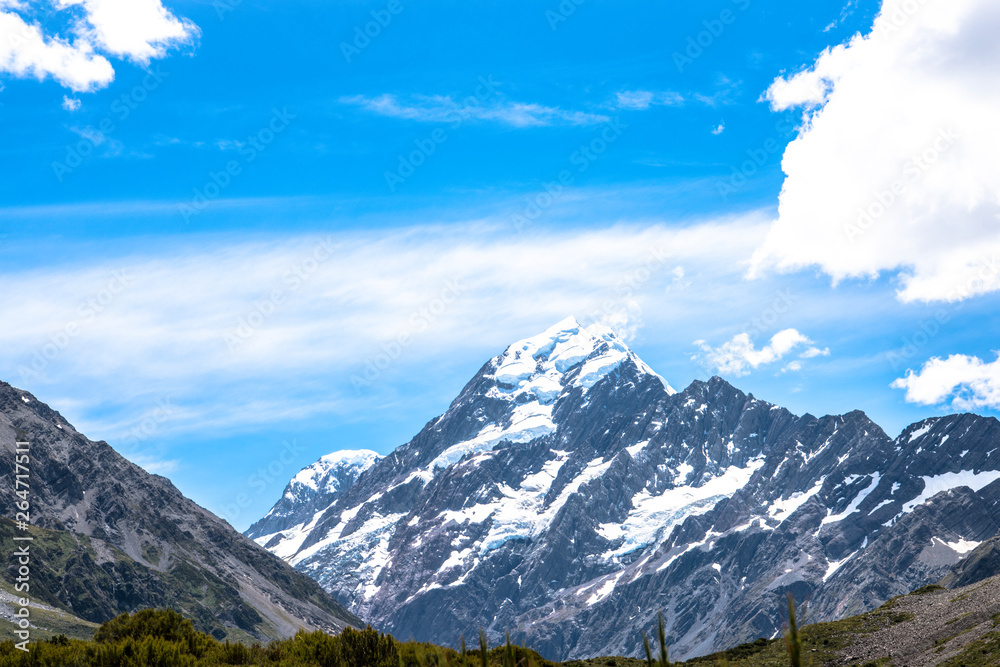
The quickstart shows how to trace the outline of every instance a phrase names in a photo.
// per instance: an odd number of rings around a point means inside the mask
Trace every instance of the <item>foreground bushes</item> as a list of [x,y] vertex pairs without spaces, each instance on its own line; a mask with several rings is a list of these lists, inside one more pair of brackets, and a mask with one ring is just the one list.
[[311,632],[300,631],[294,638],[272,642],[265,646],[259,644],[221,643],[209,635],[196,631],[190,621],[172,610],[145,610],[132,615],[124,614],[100,626],[92,641],[70,640],[63,636],[31,644],[28,654],[16,649],[12,640],[0,642],[0,667],[44,666],[51,667],[196,667],[220,665],[255,665],[285,667],[473,667],[482,667],[483,655],[491,667],[552,667],[553,663],[543,660],[533,651],[509,645],[491,650],[484,646],[478,651],[465,653],[424,643],[397,641],[370,628],[359,630],[348,628],[335,637],[319,631]]

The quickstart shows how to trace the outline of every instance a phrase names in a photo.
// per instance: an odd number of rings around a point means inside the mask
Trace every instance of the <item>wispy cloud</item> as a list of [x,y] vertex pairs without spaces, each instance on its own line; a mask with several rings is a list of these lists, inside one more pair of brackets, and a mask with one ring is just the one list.
[[180,462],[174,459],[160,459],[150,456],[135,454],[129,454],[127,458],[151,474],[166,475],[175,471],[179,468]]
[[392,94],[384,94],[376,97],[358,95],[339,98],[342,104],[357,106],[381,116],[425,122],[454,123],[469,121],[492,122],[519,128],[558,125],[595,125],[611,120],[606,115],[566,109],[532,103],[517,102],[503,99],[485,100],[457,101],[450,96],[413,96],[404,100]]
[[614,106],[619,109],[636,110],[646,110],[653,106],[681,106],[685,100],[684,96],[678,93],[669,91],[627,90],[616,93]]
[[[374,409],[372,395],[359,394],[351,379],[379,363],[375,392],[438,359],[453,359],[456,350],[476,350],[475,357],[493,355],[511,341],[573,313],[584,320],[602,320],[634,332],[647,310],[655,311],[667,290],[676,304],[687,297],[687,286],[711,273],[738,280],[739,262],[767,229],[762,218],[749,218],[673,228],[649,225],[589,231],[511,235],[509,228],[411,228],[397,232],[355,233],[234,244],[208,239],[71,267],[53,267],[0,275],[0,283],[19,287],[0,292],[0,309],[18,313],[23,326],[0,329],[0,365],[5,379],[45,397],[55,394],[71,398],[69,416],[91,436],[126,439],[162,397],[170,397],[170,418],[156,426],[156,437],[188,430],[229,433],[273,421],[289,422],[321,413],[350,415]],[[383,368],[382,355],[392,358]]]

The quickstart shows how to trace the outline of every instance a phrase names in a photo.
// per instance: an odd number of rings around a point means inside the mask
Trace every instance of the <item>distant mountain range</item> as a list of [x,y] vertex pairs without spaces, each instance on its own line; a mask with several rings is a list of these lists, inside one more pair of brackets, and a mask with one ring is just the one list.
[[887,599],[946,576],[962,584],[997,573],[1000,490],[1000,422],[969,414],[923,420],[893,439],[861,412],[826,417],[800,416],[744,393],[719,378],[695,382],[678,394],[608,329],[582,326],[570,318],[539,335],[514,344],[482,367],[444,414],[430,421],[412,440],[382,459],[367,451],[326,457],[296,476],[277,505],[246,534],[311,577],[356,614],[397,636],[450,644],[482,627],[497,641],[506,631],[553,659],[642,653],[640,631],[653,633],[657,611],[663,611],[673,658],[691,657],[781,632],[784,595],[810,601],[811,620],[834,619],[872,609]]
[[[194,621],[197,628],[220,638],[249,641],[291,636],[300,628],[336,631],[362,622],[311,580],[251,541],[217,517],[183,496],[166,478],[149,474],[120,456],[106,442],[94,442],[77,432],[62,416],[26,392],[0,382],[0,450],[3,460],[0,493],[6,500],[0,526],[0,541],[8,554],[14,553],[14,535],[32,535],[29,598],[37,605],[32,617],[38,628],[87,637],[97,625],[122,613],[150,607],[173,607]],[[27,534],[15,525],[14,451],[19,430],[30,444],[30,524]],[[0,587],[0,615],[9,616],[17,567],[18,559],[10,559]]]

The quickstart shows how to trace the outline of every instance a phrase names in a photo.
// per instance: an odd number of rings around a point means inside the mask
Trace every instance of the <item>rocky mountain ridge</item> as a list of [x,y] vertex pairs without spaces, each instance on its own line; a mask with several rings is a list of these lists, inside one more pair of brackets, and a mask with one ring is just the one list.
[[[91,441],[73,428],[62,416],[25,391],[0,382],[0,450],[8,471],[14,468],[15,439],[25,436],[30,444],[30,516],[33,560],[30,596],[34,600],[91,623],[102,623],[121,613],[149,607],[174,607],[193,620],[197,627],[222,639],[261,640],[292,635],[300,628],[336,631],[362,622],[310,580],[239,533],[222,520],[183,496],[166,478],[150,474],[123,458],[108,443]],[[0,494],[14,499],[14,475],[0,476]],[[0,539],[13,545],[14,524],[6,521],[0,528]],[[16,520],[14,503],[6,503],[3,518]]]
[[274,532],[256,531],[253,539],[312,577],[356,613],[398,636],[448,643],[483,626],[497,640],[507,631],[554,659],[604,655],[640,655],[640,630],[653,631],[657,610],[664,613],[673,654],[681,659],[780,632],[779,610],[786,592],[811,603],[818,621],[860,612],[945,575],[968,553],[1000,531],[1000,423],[966,414],[925,420],[892,439],[861,412],[822,417],[800,416],[741,392],[719,378],[695,382],[678,394],[608,329],[583,327],[570,318],[538,336],[516,343],[482,367],[447,410],[410,441],[367,469],[327,507]]

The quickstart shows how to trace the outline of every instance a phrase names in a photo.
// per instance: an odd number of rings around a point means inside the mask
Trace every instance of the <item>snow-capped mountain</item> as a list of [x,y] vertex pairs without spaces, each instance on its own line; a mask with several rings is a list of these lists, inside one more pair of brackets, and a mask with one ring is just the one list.
[[920,422],[893,441],[861,412],[825,417],[801,416],[747,395],[717,377],[676,392],[610,331],[568,320],[533,338],[516,343],[477,372],[444,414],[428,423],[415,438],[372,466],[327,507],[297,518],[298,532],[258,531],[255,539],[312,577],[361,617],[399,636],[452,644],[461,632],[470,637],[482,626],[497,640],[507,631],[554,659],[642,652],[640,630],[652,631],[658,610],[664,612],[672,655],[681,659],[779,632],[784,593],[811,600],[812,618],[831,618],[875,606],[887,598],[940,578],[981,542],[1000,532],[996,510],[1000,500],[1000,423],[963,414]]
[[[376,452],[368,450],[342,450],[324,456],[314,463],[302,469],[287,485],[282,497],[268,513],[248,529],[245,534],[268,548],[276,547],[284,542],[286,550],[305,539],[314,526],[316,519],[339,498],[356,480],[362,473],[382,458]],[[259,539],[266,536],[266,540]]]

